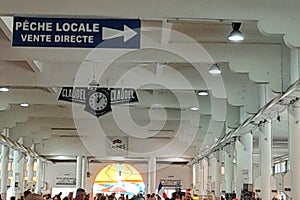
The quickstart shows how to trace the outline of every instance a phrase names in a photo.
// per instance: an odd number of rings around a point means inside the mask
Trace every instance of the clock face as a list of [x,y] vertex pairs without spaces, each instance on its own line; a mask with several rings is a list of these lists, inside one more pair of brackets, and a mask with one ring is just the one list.
[[96,111],[100,111],[104,109],[105,109],[106,105],[107,107],[108,101],[107,96],[101,92],[94,92],[94,93],[90,95],[89,100],[89,104],[92,109]]

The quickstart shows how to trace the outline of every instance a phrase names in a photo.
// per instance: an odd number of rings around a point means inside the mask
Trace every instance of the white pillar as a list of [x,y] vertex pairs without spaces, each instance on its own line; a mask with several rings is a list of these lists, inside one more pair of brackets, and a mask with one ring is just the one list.
[[42,160],[38,158],[37,161],[37,167],[36,178],[35,193],[40,194],[41,194],[41,191],[43,183],[43,164]]
[[14,150],[13,157],[13,178],[11,184],[12,191],[12,195],[15,196],[17,195],[17,191],[18,187],[14,187],[18,185],[19,185],[20,177],[19,171],[17,170],[19,170],[19,166],[18,162],[20,159],[20,155],[18,151],[16,150]]
[[196,185],[196,174],[197,173],[196,169],[197,171],[196,167],[196,163],[195,163],[193,164],[192,165],[192,179],[193,189]]
[[295,104],[289,107],[289,139],[290,149],[289,154],[290,162],[291,182],[291,196],[294,200],[300,197],[300,158],[299,160],[300,154],[300,147],[299,143],[300,139],[300,112],[299,103],[297,102],[295,106]]
[[[12,193],[16,198],[16,199],[20,198],[21,194],[23,193],[24,187],[24,182],[23,184],[24,178],[24,159],[20,152],[18,150],[14,150],[13,167],[13,174],[12,189]],[[18,142],[22,144],[23,143],[23,139],[21,136],[18,141]]]
[[[253,136],[250,132],[241,136],[240,139],[241,144],[244,146],[244,150],[243,154],[244,158],[247,158],[242,162],[243,178],[243,184],[253,184]],[[245,112],[244,107],[240,107],[240,123],[242,123],[249,117],[247,113]]]
[[[9,148],[7,146],[3,145],[2,144],[1,153],[1,195],[2,199],[6,199],[7,188],[8,178],[8,171],[9,153]],[[7,137],[9,136],[9,130],[8,128],[4,128],[4,130],[2,134]]]
[[221,194],[220,187],[220,177],[221,167],[220,163],[219,158],[214,157],[213,162],[214,160],[213,164],[214,174],[215,196],[218,198],[220,198]]
[[[234,170],[233,161],[233,153],[232,149],[227,150],[229,151],[224,151],[224,161],[225,175],[224,173],[225,179],[225,192],[228,193],[232,193],[233,191],[233,178],[234,180],[233,174]],[[233,148],[230,146],[226,147],[224,148]]]
[[155,193],[156,183],[156,157],[151,157],[149,158],[148,171],[148,193]]
[[193,164],[193,190],[194,194],[195,194],[199,195],[200,193],[199,194],[200,188],[200,165],[198,161],[197,162]]
[[271,131],[271,122],[267,121],[267,122],[263,124],[259,127],[260,133],[259,144],[260,142],[260,160],[261,180],[261,195],[262,199],[271,199],[271,182],[270,178],[272,174],[272,147],[271,142],[272,144]]
[[299,66],[299,48],[291,48],[290,51],[291,52],[290,55],[291,55],[290,58],[290,71],[291,77],[290,75],[291,80],[291,84],[298,80],[300,75],[298,74],[300,73]]
[[27,181],[27,185],[26,189],[32,189],[33,187],[33,172],[34,158],[32,156],[28,155],[27,158],[27,164],[28,168],[27,175],[28,179]]
[[[245,157],[243,164],[243,183],[246,184],[253,184],[253,135],[250,133],[248,133],[242,136],[241,136],[240,140],[244,147],[244,159]],[[247,172],[246,174],[244,173]]]
[[241,196],[241,192],[243,187],[243,163],[245,159],[244,154],[244,147],[238,139],[235,143],[236,153],[236,170],[235,177],[236,181],[235,185],[236,193],[238,197]]
[[[259,141],[260,151],[260,175],[261,195],[262,199],[271,199],[271,186],[272,164],[272,147],[271,126],[271,122],[267,120],[266,122],[259,127],[260,133]],[[268,92],[267,85],[261,83],[260,88],[260,107],[262,107],[267,103],[269,98],[268,96]]]
[[77,156],[76,169],[76,188],[81,188],[82,180],[82,156]]
[[81,186],[82,188],[86,188],[86,181],[87,175],[86,177],[87,171],[87,164],[88,160],[87,162],[87,157],[83,157],[82,162],[82,182]]
[[206,195],[208,190],[207,183],[208,185],[208,160],[207,158],[203,158],[201,161],[202,173],[201,178],[202,176],[202,189],[201,194]]

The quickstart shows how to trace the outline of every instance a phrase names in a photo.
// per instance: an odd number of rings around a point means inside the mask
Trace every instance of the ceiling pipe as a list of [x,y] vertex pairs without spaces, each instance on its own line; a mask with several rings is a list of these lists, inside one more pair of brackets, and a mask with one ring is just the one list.
[[[229,142],[231,142],[236,139],[235,138],[243,135],[242,129],[248,126],[254,122],[255,122],[255,120],[260,118],[265,112],[284,99],[297,90],[300,86],[300,80],[299,80],[295,82],[285,91],[285,92],[275,97],[261,108],[256,114],[248,118],[235,129],[229,132],[223,137],[218,139],[216,143],[211,146],[210,148],[206,149],[198,154],[193,160],[188,163],[188,165],[191,165],[206,157],[210,154],[217,150],[224,145]],[[256,123],[255,128],[256,128],[260,125]]]
[[41,159],[43,162],[48,161],[47,159],[41,156],[36,152],[30,148],[25,146],[24,145],[19,143],[15,141],[13,141],[9,138],[1,134],[0,135],[0,142],[1,144],[13,149],[21,152],[27,155],[29,155],[38,159]]

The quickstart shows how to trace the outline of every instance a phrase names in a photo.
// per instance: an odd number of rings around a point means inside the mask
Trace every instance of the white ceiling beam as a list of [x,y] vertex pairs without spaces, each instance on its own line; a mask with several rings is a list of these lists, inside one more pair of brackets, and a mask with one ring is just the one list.
[[33,61],[27,61],[27,62],[31,68],[32,68],[34,72],[42,72],[43,70],[43,64],[40,62],[36,60],[31,60]]
[[[0,27],[4,34],[5,34],[9,41],[12,41],[13,23],[13,18],[11,17],[0,17]],[[33,70],[35,72],[42,72],[42,63],[38,61],[34,60],[30,61],[32,60],[25,59],[28,64]]]
[[[87,16],[121,18],[158,19],[182,19],[205,20],[209,19],[220,20],[224,19],[241,20],[258,20],[261,32],[272,34],[282,34],[287,44],[295,46],[300,46],[300,39],[298,35],[300,27],[300,14],[297,8],[299,7],[299,1],[295,0],[288,1],[283,4],[280,0],[274,0],[271,5],[269,0],[242,2],[244,1],[234,0],[224,1],[220,0],[214,1],[208,1],[204,4],[200,1],[192,1],[183,3],[179,0],[146,1],[132,0],[124,0],[121,4],[118,0],[104,1],[91,0],[88,4],[79,0],[63,0],[65,1],[55,0],[49,2],[30,0],[26,1],[26,4],[20,0],[10,0],[0,6],[0,15],[7,16],[15,15],[30,16],[73,16],[76,12],[76,17],[81,16]],[[290,21],[294,23],[285,23]]]
[[162,23],[161,38],[161,44],[168,44],[170,41],[172,29],[172,23],[170,23],[166,20],[163,20]]
[[12,41],[12,17],[0,17],[0,27],[3,32],[9,41]]
[[[84,48],[80,49],[58,48],[39,48],[29,47],[25,48],[11,47],[10,42],[2,42],[0,48],[0,60],[36,60],[42,62],[52,62],[56,61],[67,62],[81,62],[89,60],[102,62],[111,61],[133,62],[146,63],[170,63],[174,62],[177,63],[185,63],[186,61],[178,56],[170,55],[170,53],[159,51],[160,45],[155,49],[149,50],[141,48],[143,52],[132,53],[137,50],[125,49],[88,49]],[[188,54],[191,58],[190,63],[207,62],[211,62],[213,58],[215,62],[224,62],[229,59],[234,61],[236,59],[245,61],[241,67],[247,65],[246,58],[249,62],[253,62],[253,56],[257,57],[259,62],[263,61],[262,57],[266,58],[264,62],[269,62],[271,58],[270,55],[274,59],[274,54],[277,55],[278,49],[280,52],[281,45],[275,44],[245,44],[241,43],[237,44],[227,43],[202,43],[198,45],[200,53],[196,55],[193,50],[195,46],[194,44],[184,44],[179,42],[170,43],[166,48],[170,48],[171,53],[174,53],[171,48],[175,48],[182,49],[182,53]],[[123,54],[127,56],[117,59],[118,56]],[[224,50],[226,50],[226,55],[224,54]],[[208,59],[208,56],[213,57]],[[130,56],[126,54],[131,53]]]

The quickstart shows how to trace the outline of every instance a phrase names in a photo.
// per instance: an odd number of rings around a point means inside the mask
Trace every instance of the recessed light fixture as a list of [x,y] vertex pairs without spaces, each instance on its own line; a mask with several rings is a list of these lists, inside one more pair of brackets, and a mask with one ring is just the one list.
[[19,104],[21,105],[19,106],[24,107],[29,107],[29,103],[24,102]]
[[200,96],[207,96],[208,94],[208,92],[206,91],[198,91],[197,95],[198,94]]
[[199,110],[199,108],[194,106],[189,108],[191,109],[189,110],[195,111]]
[[218,65],[216,64],[214,64],[210,67],[209,72],[211,74],[221,74],[221,70],[220,70]]
[[0,87],[0,92],[8,92],[9,90],[9,88],[7,87]]
[[235,41],[235,42],[244,40],[244,36],[243,35],[240,31],[239,28],[240,30],[241,23],[237,22],[232,22],[232,29],[233,29],[231,33],[229,34],[228,39],[231,41]]

